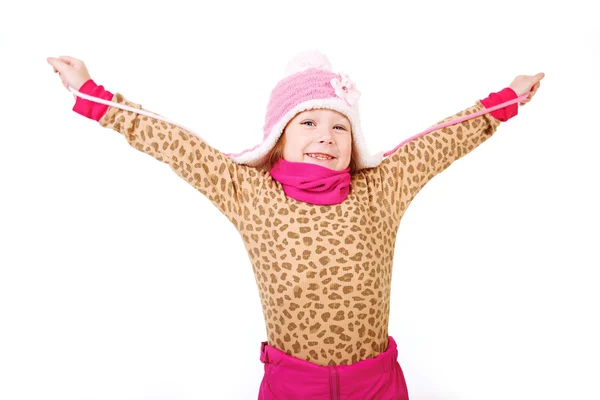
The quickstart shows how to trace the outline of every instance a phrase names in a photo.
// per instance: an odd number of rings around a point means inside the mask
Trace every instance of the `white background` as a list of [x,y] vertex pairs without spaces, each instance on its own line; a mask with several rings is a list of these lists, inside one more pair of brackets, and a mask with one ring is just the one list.
[[547,74],[535,98],[497,131],[495,136],[432,180],[415,198],[402,222],[396,247],[389,332],[399,343],[399,361],[404,370],[412,400],[600,399],[598,304],[599,232],[598,194],[600,33],[588,2],[501,1],[417,2],[340,1],[136,2],[115,1],[87,2],[58,0],[50,2],[17,2],[0,6],[1,112],[0,205],[0,400],[126,400],[255,399],[263,373],[258,348],[266,336],[260,302],[249,259],[236,229],[209,201],[159,161],[128,146],[123,137],[71,111],[74,101],[45,60],[49,56],[69,55],[84,60],[95,82],[191,129],[223,152],[237,152],[260,142],[268,96],[294,54],[315,48],[327,54],[335,69],[347,72],[361,91],[362,122],[371,150],[385,150],[511,83],[517,75]]

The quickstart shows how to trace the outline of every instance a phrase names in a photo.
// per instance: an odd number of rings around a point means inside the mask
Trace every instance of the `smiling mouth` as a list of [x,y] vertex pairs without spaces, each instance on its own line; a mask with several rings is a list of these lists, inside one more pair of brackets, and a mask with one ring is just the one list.
[[334,160],[336,158],[334,157],[325,155],[318,153],[307,153],[306,155],[312,158],[324,161]]

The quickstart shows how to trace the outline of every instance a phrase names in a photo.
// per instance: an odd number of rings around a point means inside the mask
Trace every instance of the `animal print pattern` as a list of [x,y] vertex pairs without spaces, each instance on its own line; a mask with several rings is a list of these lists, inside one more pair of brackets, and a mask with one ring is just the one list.
[[[271,178],[268,171],[237,164],[197,136],[177,126],[152,118],[114,107],[110,107],[99,123],[122,134],[132,147],[169,165],[174,172],[208,198],[234,225],[240,234],[251,261],[262,307],[269,344],[295,357],[321,365],[346,365],[376,356],[387,349],[390,305],[390,290],[395,241],[401,218],[419,190],[436,175],[491,137],[501,122],[488,114],[433,132],[404,144],[377,167],[360,171],[352,177],[350,194],[343,203],[335,205],[312,205],[286,196],[280,183]],[[484,106],[478,100],[474,105],[437,123],[482,110]],[[112,101],[140,109],[141,105],[129,101],[117,92]]]

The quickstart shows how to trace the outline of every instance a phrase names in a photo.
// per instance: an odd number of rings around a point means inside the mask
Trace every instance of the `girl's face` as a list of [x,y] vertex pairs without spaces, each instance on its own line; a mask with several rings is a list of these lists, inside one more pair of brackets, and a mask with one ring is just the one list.
[[[333,170],[342,170],[348,168],[350,162],[352,149],[352,136],[350,120],[342,114],[336,111],[325,109],[315,109],[298,113],[288,124],[283,133],[284,141],[283,158],[290,162],[305,162],[320,165]],[[318,156],[330,156],[323,158]]]

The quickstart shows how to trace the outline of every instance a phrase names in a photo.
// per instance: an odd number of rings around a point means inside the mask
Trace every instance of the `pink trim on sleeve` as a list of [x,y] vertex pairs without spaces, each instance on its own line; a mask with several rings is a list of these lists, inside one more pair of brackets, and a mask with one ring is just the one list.
[[[481,102],[485,107],[486,109],[516,98],[518,97],[516,93],[512,88],[506,87],[501,91],[496,93],[492,93],[486,98],[481,100]],[[495,110],[490,113],[493,117],[501,121],[506,121],[518,114],[518,103],[514,103],[508,106]]]
[[[96,103],[77,96],[76,102],[73,108],[73,111],[85,117],[98,121],[102,118],[110,106],[98,103]],[[105,90],[103,86],[99,86],[91,79],[90,79],[84,83],[79,90],[79,92],[92,96],[101,98],[107,100],[111,100],[114,94],[109,91]]]

